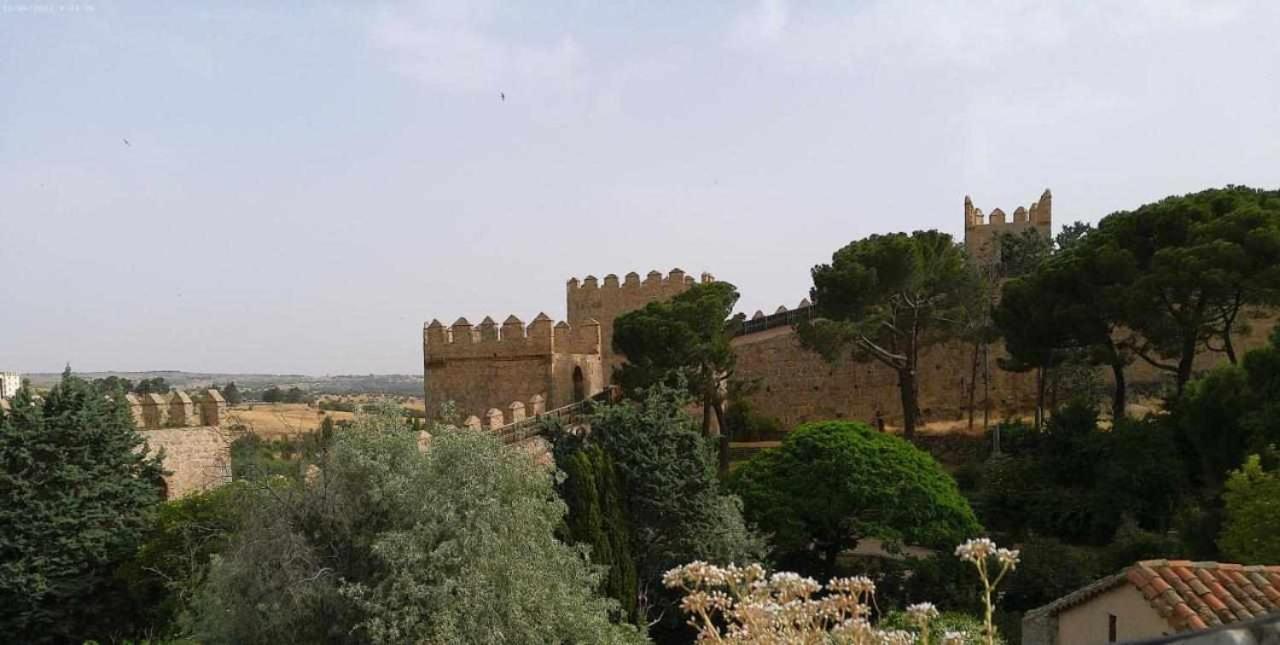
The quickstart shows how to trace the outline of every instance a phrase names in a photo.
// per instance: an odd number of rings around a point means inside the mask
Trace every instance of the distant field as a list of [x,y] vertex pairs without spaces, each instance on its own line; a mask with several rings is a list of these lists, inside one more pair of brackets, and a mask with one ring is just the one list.
[[[349,394],[370,393],[409,395],[421,394],[423,390],[423,376],[419,374],[402,375],[384,374],[317,376],[290,374],[208,373],[176,371],[149,371],[145,372],[77,372],[78,376],[88,379],[103,378],[111,375],[136,381],[163,376],[168,385],[187,390],[195,390],[234,381],[242,389],[261,389],[274,385],[286,389],[295,386],[314,394],[327,393]],[[60,379],[61,373],[28,373],[23,375],[36,387],[50,387]]]
[[[354,419],[355,413],[339,411],[324,411],[304,403],[254,403],[233,406],[228,410],[226,426],[241,425],[262,438],[274,438],[316,431],[326,415],[332,417],[335,422]],[[382,399],[390,399],[406,409],[424,410],[424,400],[420,397],[384,397],[362,395],[337,397],[328,396],[323,398],[355,402],[360,405]]]
[[269,404],[257,403],[257,404],[234,406],[228,410],[228,422],[223,426],[242,425],[250,431],[263,438],[274,438],[311,432],[318,429],[325,415],[332,417],[336,421],[354,419],[354,413],[331,411],[322,411],[304,404]]

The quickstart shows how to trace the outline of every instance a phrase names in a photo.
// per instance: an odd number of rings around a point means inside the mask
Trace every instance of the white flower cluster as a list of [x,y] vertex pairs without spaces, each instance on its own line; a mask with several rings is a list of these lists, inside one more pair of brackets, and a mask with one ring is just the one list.
[[[769,573],[758,564],[720,566],[698,561],[667,571],[663,578],[664,586],[684,592],[681,606],[691,626],[698,631],[698,641],[747,645],[775,645],[783,643],[840,643],[850,645],[962,645],[971,642],[971,635],[953,630],[934,637],[929,636],[931,623],[941,612],[931,602],[916,603],[905,608],[913,631],[878,629],[869,622],[876,585],[864,576],[833,578],[824,586],[813,579],[789,572]],[[975,565],[983,585],[985,612],[981,642],[992,645],[998,642],[992,618],[993,593],[1003,576],[1018,563],[1019,551],[1000,548],[987,538],[969,540],[955,549],[956,556]],[[998,576],[988,569],[993,558],[999,562]]]
[[989,538],[971,539],[956,547],[955,555],[965,561],[976,563],[984,562],[994,556],[1002,566],[1010,569],[1014,568],[1019,561],[1019,550],[1000,548]]
[[935,606],[932,603],[924,602],[910,605],[906,608],[906,613],[916,622],[926,621],[938,617],[939,613]]

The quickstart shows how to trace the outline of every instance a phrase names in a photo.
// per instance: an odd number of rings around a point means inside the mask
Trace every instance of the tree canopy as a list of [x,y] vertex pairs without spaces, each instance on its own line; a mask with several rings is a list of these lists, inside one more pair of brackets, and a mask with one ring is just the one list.
[[337,642],[626,643],[643,641],[635,628],[609,621],[618,604],[595,593],[606,572],[588,561],[583,547],[570,547],[555,538],[566,512],[553,487],[552,474],[523,451],[506,449],[491,435],[470,430],[438,429],[424,453],[395,410],[382,410],[360,417],[353,428],[335,435],[312,478],[266,481],[246,509],[244,527],[213,566],[199,599],[196,638],[211,643]]
[[147,456],[123,397],[105,397],[95,386],[71,374],[69,369],[41,402],[24,386],[12,401],[10,413],[0,412],[0,633],[23,636],[27,642],[79,641],[112,635],[119,606],[111,604],[121,598],[111,572],[136,549],[146,524],[146,510],[163,498],[160,488],[163,473],[158,456]]
[[[664,616],[664,610],[673,610],[674,597],[659,593],[663,572],[695,559],[724,564],[757,561],[765,554],[763,541],[746,527],[739,498],[722,491],[716,475],[712,449],[685,410],[689,400],[684,391],[658,384],[642,392],[639,400],[598,407],[590,418],[591,434],[584,439],[587,445],[599,446],[612,462],[620,483],[631,533],[630,549],[636,562],[644,606],[651,620]],[[563,434],[557,441],[557,455],[575,450],[581,439]],[[665,611],[667,621],[674,620],[676,612]]]
[[962,247],[947,234],[936,231],[919,231],[909,234],[874,235],[848,244],[834,253],[831,262],[813,267],[811,294],[820,317],[799,327],[801,343],[833,360],[850,350],[855,360],[877,360],[897,372],[902,405],[904,436],[912,438],[919,415],[918,390],[918,367],[920,354],[926,347],[952,338],[960,332],[967,294],[977,287],[977,278]]
[[1230,186],[1164,200],[1107,216],[1084,241],[1084,245],[1109,248],[1130,262],[1132,280],[1124,291],[1124,306],[1120,320],[1134,332],[1126,341],[1139,358],[1173,375],[1179,394],[1190,379],[1195,355],[1202,348],[1225,352],[1232,363],[1237,359],[1232,337],[1243,323],[1240,313],[1247,307],[1274,303],[1280,286],[1280,192]]
[[730,480],[731,489],[743,497],[747,518],[769,533],[777,554],[793,557],[813,550],[820,559],[824,577],[832,575],[838,554],[855,547],[860,540],[869,537],[945,549],[982,531],[969,505],[960,494],[953,479],[928,454],[900,438],[877,432],[860,422],[828,421],[801,425],[789,434],[780,448],[763,451],[735,469]]
[[702,282],[668,300],[649,303],[643,308],[623,314],[614,320],[613,349],[625,356],[626,361],[615,373],[614,382],[620,384],[626,392],[633,393],[660,383],[671,385],[682,383],[703,406],[703,433],[708,435],[713,414],[722,433],[720,468],[727,471],[729,439],[724,417],[724,394],[727,382],[734,374],[735,356],[729,344],[738,320],[733,318],[733,309],[739,297],[736,287],[726,282]]
[[1225,523],[1218,543],[1224,554],[1234,562],[1248,564],[1272,564],[1280,561],[1280,502],[1280,472],[1264,470],[1259,455],[1250,455],[1240,469],[1232,471],[1227,479],[1223,496],[1225,507]]

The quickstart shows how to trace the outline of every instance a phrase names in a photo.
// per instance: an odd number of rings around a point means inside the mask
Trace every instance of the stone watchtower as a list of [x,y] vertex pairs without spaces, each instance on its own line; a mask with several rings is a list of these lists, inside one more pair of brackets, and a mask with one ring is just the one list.
[[982,210],[974,207],[970,197],[965,195],[964,202],[965,220],[964,241],[967,252],[981,265],[990,265],[999,261],[999,237],[1006,233],[1017,235],[1028,229],[1035,229],[1047,238],[1051,237],[1052,194],[1047,188],[1038,201],[1031,204],[1029,209],[1020,206],[1013,212],[1011,221],[1006,221],[1006,214],[999,208],[994,209],[988,216],[984,216]]
[[[637,273],[628,273],[622,281],[612,273],[600,281],[594,276],[570,279],[567,284],[567,321],[556,323],[541,313],[527,326],[516,316],[509,316],[500,326],[489,317],[473,327],[464,317],[448,327],[434,319],[424,327],[424,361],[426,405],[429,416],[437,415],[443,403],[453,401],[460,416],[491,420],[495,415],[508,422],[517,415],[516,409],[553,409],[596,394],[608,386],[613,369],[624,360],[611,351],[614,318],[655,301],[668,299],[692,286],[696,281],[677,267],[666,276],[651,270],[643,281]],[[712,281],[711,275],[703,274],[703,281]]]

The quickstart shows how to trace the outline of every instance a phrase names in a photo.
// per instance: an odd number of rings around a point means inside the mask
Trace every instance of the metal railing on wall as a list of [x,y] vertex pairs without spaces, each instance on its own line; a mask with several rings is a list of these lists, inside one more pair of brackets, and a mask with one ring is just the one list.
[[1280,645],[1280,612],[1246,621],[1223,626],[1212,629],[1186,633],[1138,641],[1130,641],[1126,645],[1160,645],[1165,644],[1188,645]]
[[550,410],[534,416],[499,427],[495,432],[503,443],[509,445],[520,443],[542,434],[548,421],[559,420],[561,424],[567,426],[579,421],[588,413],[594,403],[605,403],[616,402],[620,397],[620,390],[615,386],[609,386],[592,397]]
[[745,320],[735,332],[735,336],[761,332],[769,329],[786,326],[793,326],[804,321],[811,320],[816,314],[814,305],[809,305],[791,310],[780,312],[752,320]]

